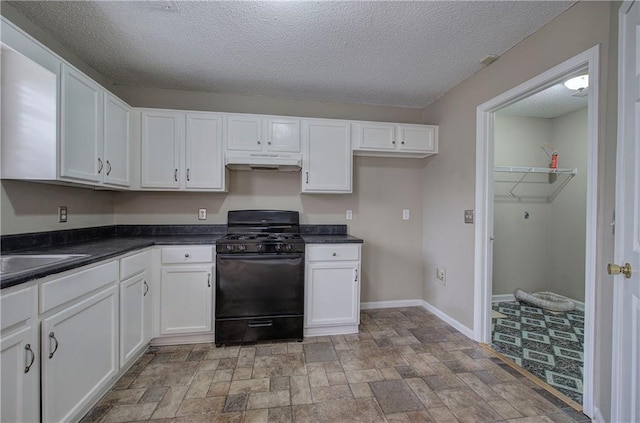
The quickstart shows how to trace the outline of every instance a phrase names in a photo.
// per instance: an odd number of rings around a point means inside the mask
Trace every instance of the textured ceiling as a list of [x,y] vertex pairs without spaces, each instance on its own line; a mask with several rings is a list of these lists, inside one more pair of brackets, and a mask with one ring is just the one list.
[[360,103],[424,107],[481,68],[480,60],[490,54],[500,55],[567,9],[574,1],[454,1],[382,2],[284,1],[278,2],[228,1],[178,1],[179,11],[165,11],[146,1],[9,1],[13,6],[115,84],[137,86]]
[[570,90],[561,84],[557,84],[542,91],[517,102],[499,111],[502,114],[527,117],[546,118],[554,118],[582,108],[587,107],[588,99],[587,95],[581,96],[575,96],[576,91]]

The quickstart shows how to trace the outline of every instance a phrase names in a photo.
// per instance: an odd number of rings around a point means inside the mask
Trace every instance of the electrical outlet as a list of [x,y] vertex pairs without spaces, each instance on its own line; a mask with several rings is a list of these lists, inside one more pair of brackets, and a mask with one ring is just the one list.
[[353,216],[352,215],[352,210],[347,210],[346,213],[346,220],[352,220]]
[[410,220],[410,210],[408,209],[403,209],[402,219],[405,220]]
[[198,219],[201,220],[206,220],[207,218],[207,209],[205,208],[200,208],[198,211]]
[[436,269],[436,276],[439,281],[441,281],[442,285],[446,285],[446,268],[442,267],[443,266],[438,266]]
[[58,213],[59,223],[66,223],[68,218],[68,213],[67,206],[59,206],[58,209]]
[[474,222],[474,210],[465,210],[464,213],[464,220],[465,224],[473,224]]

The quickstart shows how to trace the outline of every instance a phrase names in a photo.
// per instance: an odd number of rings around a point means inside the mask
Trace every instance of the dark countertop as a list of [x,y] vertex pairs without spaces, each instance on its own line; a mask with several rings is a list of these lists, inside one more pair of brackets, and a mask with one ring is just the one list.
[[362,239],[346,234],[329,235],[303,234],[302,236],[306,244],[322,244],[345,243],[361,243],[365,242]]
[[[54,245],[42,248],[29,249],[7,254],[88,254],[87,257],[80,258],[50,265],[0,278],[0,288],[3,289],[47,276],[105,260],[125,254],[129,252],[156,245],[215,245],[216,241],[225,234],[187,234],[144,236],[129,237],[125,236],[118,236],[60,245]],[[315,234],[302,234],[305,242],[311,244],[338,243],[362,243],[364,240],[345,234],[333,234],[329,235]]]

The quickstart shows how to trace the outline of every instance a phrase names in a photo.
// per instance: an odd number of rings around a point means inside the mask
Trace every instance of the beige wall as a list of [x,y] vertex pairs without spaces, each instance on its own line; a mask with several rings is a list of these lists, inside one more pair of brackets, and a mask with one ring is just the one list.
[[[109,225],[114,224],[114,193],[107,191],[96,191],[89,189],[29,182],[3,180],[1,184],[0,211],[0,235],[57,230]],[[57,219],[58,206],[68,206],[68,223],[59,223]]]
[[[431,159],[424,172],[424,260],[425,272],[424,299],[468,327],[473,327],[474,245],[474,226],[463,224],[463,209],[474,207],[475,189],[476,107],[558,64],[596,45],[600,45],[599,157],[598,168],[598,248],[596,310],[596,355],[595,404],[608,420],[610,407],[612,290],[603,265],[612,258],[613,244],[608,225],[612,217],[615,176],[615,130],[616,84],[617,14],[618,4],[606,2],[583,2],[576,4],[566,12],[507,52],[500,59],[473,75],[424,110],[425,122],[436,122],[440,127],[439,154]],[[447,286],[436,283],[433,269],[438,263],[448,267]]]

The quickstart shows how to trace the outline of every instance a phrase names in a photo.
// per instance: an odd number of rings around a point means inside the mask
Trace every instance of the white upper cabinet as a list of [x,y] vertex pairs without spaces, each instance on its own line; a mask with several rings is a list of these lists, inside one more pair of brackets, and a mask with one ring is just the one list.
[[103,141],[103,89],[96,83],[81,73],[66,65],[63,65],[61,106],[62,112],[61,123],[61,178],[66,179],[86,181],[99,183],[102,179],[102,173],[106,171],[104,158],[102,157]]
[[226,171],[224,167],[222,149],[222,115],[214,113],[184,113],[172,111],[150,110],[143,110],[141,114],[141,133],[142,137],[141,154],[141,187],[149,189],[175,189],[205,191],[226,191]]
[[130,133],[131,109],[128,105],[109,93],[105,93],[104,100],[104,146],[103,153],[104,159],[103,182],[108,185],[112,185],[125,187],[129,187],[131,183],[130,173],[130,156],[131,148]]
[[437,141],[438,127],[431,125],[423,125],[365,122],[354,122],[352,126],[352,134],[354,145],[354,155],[365,155],[395,157],[426,157],[437,153]]
[[352,154],[350,136],[350,125],[349,121],[316,119],[302,120],[302,152],[303,156],[302,177],[302,192],[309,193],[352,193]]
[[179,166],[181,161],[180,150],[183,144],[184,130],[184,114],[170,111],[149,110],[141,112],[141,134],[142,138],[141,153],[141,188],[150,188],[178,189],[180,185],[180,171]]
[[271,116],[245,115],[226,115],[226,129],[227,149],[236,151],[275,152],[300,152],[300,120],[292,118]]
[[186,169],[185,174],[186,182],[185,189],[225,190],[225,170],[224,166],[222,132],[223,123],[221,115],[209,113],[188,113],[186,117]]

